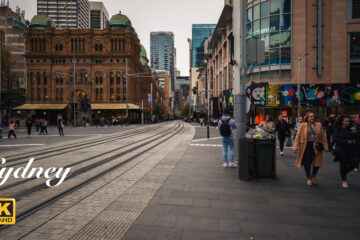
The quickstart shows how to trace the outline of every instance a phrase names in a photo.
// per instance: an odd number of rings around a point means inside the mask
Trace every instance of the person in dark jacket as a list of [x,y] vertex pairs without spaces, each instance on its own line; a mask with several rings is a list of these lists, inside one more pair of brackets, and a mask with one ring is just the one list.
[[333,136],[335,120],[333,117],[330,117],[325,120],[323,125],[325,130],[328,144],[330,152],[331,151],[332,151],[333,146],[334,142],[334,138]]
[[353,135],[350,126],[350,117],[346,116],[338,117],[336,124],[336,128],[334,132],[334,139],[336,144],[335,153],[335,157],[334,161],[340,161],[340,174],[342,181],[342,186],[347,189],[349,186],[347,179],[347,174],[355,168],[351,160],[352,154],[354,147]]
[[360,123],[356,123],[355,126],[355,132],[353,134],[353,139],[355,147],[353,153],[352,157],[355,158],[355,166],[354,171],[358,172],[359,171],[360,155]]
[[32,125],[32,119],[30,118],[28,118],[26,122],[27,132],[29,137],[31,135]]
[[283,149],[284,149],[284,145],[286,138],[291,136],[290,128],[289,124],[285,121],[282,115],[279,115],[278,122],[276,123],[275,132],[277,132],[278,137],[280,144],[280,155],[283,156],[284,156]]

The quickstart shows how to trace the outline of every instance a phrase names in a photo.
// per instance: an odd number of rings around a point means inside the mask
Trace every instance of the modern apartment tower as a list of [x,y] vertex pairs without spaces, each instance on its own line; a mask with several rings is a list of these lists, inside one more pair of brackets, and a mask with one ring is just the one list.
[[103,3],[104,2],[95,2],[91,1],[90,4],[90,27],[91,29],[95,29],[102,30],[106,28],[106,23],[109,19],[109,15]]
[[204,56],[204,43],[207,38],[213,34],[216,27],[216,24],[193,24],[192,27],[192,47],[191,58],[192,67],[200,67],[202,60],[203,62]]
[[88,0],[66,0],[62,1],[54,0],[37,0],[37,13],[39,14],[46,15],[52,18],[55,22],[56,28],[69,29],[88,29],[90,26],[89,21],[90,23],[90,4]]
[[174,92],[175,90],[175,57],[174,38],[174,34],[171,32],[151,32],[150,36],[151,58],[151,67],[157,70],[165,70],[170,72],[171,86],[171,91]]

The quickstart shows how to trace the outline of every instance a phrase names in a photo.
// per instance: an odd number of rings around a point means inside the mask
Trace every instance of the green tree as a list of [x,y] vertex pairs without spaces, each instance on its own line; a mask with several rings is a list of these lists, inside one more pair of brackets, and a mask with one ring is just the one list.
[[8,110],[16,107],[21,105],[25,103],[26,97],[20,91],[16,90],[9,90],[3,95],[5,95],[4,104]]
[[184,106],[181,111],[182,117],[189,117],[189,105],[188,104]]

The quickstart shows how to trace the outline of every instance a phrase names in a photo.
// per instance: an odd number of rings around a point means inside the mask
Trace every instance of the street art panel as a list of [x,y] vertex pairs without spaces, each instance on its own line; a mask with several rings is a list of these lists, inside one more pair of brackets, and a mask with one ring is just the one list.
[[327,102],[325,94],[325,85],[323,84],[315,84],[313,85],[301,85],[301,92],[303,96],[301,100],[303,100],[300,102],[304,105],[311,106],[326,106],[327,104]]
[[291,107],[296,106],[298,101],[297,96],[297,87],[296,85],[288,84],[283,84],[285,85],[280,85],[280,106],[285,107]]
[[280,85],[269,85],[267,88],[267,106],[272,107],[276,107],[280,106]]
[[251,95],[250,93],[251,99],[251,104],[252,106],[261,107],[265,107],[266,105],[266,91],[267,85],[265,84],[253,84],[251,87]]

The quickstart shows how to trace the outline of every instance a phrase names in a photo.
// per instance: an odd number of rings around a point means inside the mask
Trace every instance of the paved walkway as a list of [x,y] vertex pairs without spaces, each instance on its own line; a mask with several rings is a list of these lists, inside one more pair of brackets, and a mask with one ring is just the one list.
[[360,174],[353,172],[349,175],[350,189],[341,189],[338,171],[338,164],[334,163],[330,154],[326,154],[325,166],[320,170],[318,180],[320,185],[311,187],[305,186],[304,171],[294,167],[295,157],[291,149],[285,149],[286,157],[277,159],[278,179],[255,179],[250,182],[242,182],[238,180],[237,169],[222,168],[221,139],[216,135],[216,131],[212,130],[211,140],[201,140],[206,134],[206,128],[196,127],[196,141],[188,141],[181,145],[183,152],[172,172],[148,205],[124,237],[128,240],[145,240],[178,239],[187,240],[194,239],[198,240],[227,239],[265,239],[308,240],[312,239],[341,240],[359,239],[360,231],[359,227],[360,219]]

